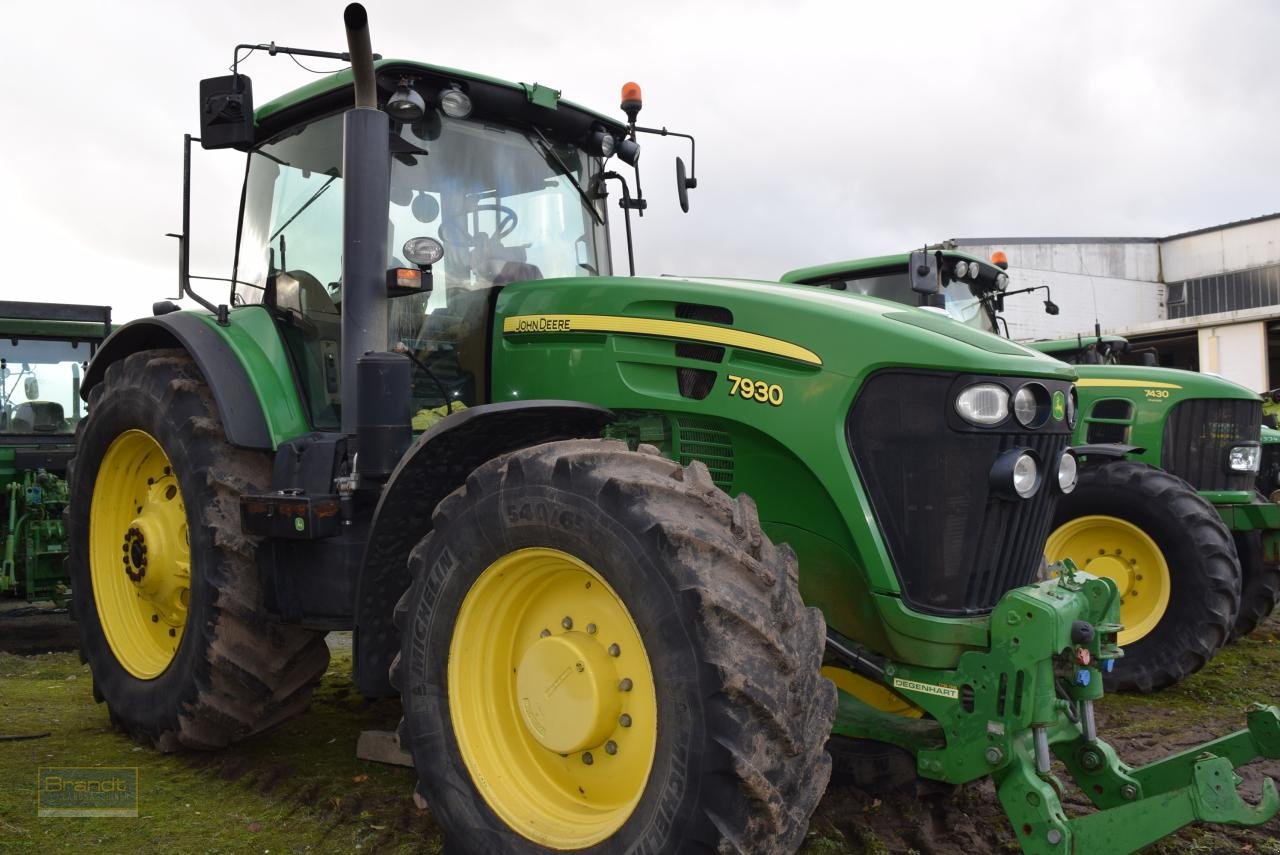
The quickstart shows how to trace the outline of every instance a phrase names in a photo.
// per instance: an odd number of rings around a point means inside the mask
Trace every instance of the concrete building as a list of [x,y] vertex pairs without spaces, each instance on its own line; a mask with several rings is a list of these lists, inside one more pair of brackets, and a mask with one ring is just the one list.
[[1103,333],[1125,335],[1132,343],[1157,347],[1160,364],[1215,373],[1260,392],[1280,386],[1280,213],[1158,238],[971,238],[948,240],[947,245],[986,259],[997,250],[1007,253],[1012,289],[1047,286],[1061,312],[1056,317],[1044,313],[1044,292],[1012,296],[1005,303],[1010,336],[1020,340],[1091,336],[1097,321]]

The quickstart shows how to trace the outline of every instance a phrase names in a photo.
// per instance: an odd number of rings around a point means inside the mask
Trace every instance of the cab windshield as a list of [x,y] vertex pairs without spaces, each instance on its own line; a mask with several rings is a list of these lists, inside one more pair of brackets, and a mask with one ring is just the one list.
[[92,355],[92,345],[84,342],[61,341],[4,337],[0,341],[0,435],[72,435],[84,409],[79,397],[79,389],[83,368]]
[[[416,123],[393,124],[391,198],[387,218],[389,267],[413,267],[403,248],[412,238],[433,237],[443,245],[444,257],[432,267],[434,286],[430,293],[389,299],[389,350],[401,346],[414,356],[413,400],[415,412],[444,411],[478,402],[482,394],[490,288],[540,278],[611,274],[603,201],[588,201],[578,187],[588,188],[601,163],[572,144],[546,139],[530,129],[431,113]],[[340,421],[339,335],[342,294],[342,116],[325,117],[260,147],[250,155],[236,303],[273,305],[296,362],[315,427],[335,427]]]
[[[899,272],[878,273],[862,277],[835,279],[816,284],[835,290],[855,293],[888,300],[910,306],[921,306],[920,295],[912,289],[906,270]],[[974,328],[991,333],[996,333],[993,318],[989,309],[981,300],[982,291],[972,282],[951,281],[943,290],[946,313],[954,319]]]

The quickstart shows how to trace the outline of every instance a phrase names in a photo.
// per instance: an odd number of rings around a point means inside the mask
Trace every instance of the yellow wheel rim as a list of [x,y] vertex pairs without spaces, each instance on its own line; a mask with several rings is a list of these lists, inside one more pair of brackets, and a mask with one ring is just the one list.
[[1171,579],[1168,564],[1158,545],[1138,526],[1119,518],[1103,515],[1089,515],[1068,521],[1051,534],[1046,545],[1046,557],[1050,564],[1069,557],[1078,567],[1095,576],[1111,578],[1116,584],[1121,596],[1121,623],[1125,626],[1117,638],[1121,646],[1135,642],[1150,633],[1164,616],[1170,599]]
[[89,547],[90,574],[99,621],[113,655],[124,669],[138,679],[154,679],[169,666],[183,637],[190,596],[190,551],[184,501],[169,459],[156,440],[142,430],[128,430],[117,437],[108,448],[96,478],[90,506]]
[[507,825],[530,841],[558,850],[585,848],[608,838],[626,822],[643,794],[651,769],[657,741],[657,705],[651,668],[640,634],[623,601],[597,571],[573,556],[554,549],[532,548],[512,552],[485,568],[465,597],[454,628],[447,669],[449,713],[465,765],[487,804]]
[[912,718],[921,718],[924,713],[923,709],[884,686],[846,669],[831,665],[822,667],[821,674],[831,680],[838,689],[857,698],[875,709],[892,714]]

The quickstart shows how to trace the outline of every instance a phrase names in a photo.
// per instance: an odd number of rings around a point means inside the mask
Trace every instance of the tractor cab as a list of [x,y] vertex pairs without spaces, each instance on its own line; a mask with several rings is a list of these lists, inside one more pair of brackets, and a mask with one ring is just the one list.
[[[486,400],[485,362],[491,289],[518,281],[612,274],[604,193],[599,191],[606,158],[628,134],[623,124],[560,101],[556,92],[539,86],[516,87],[416,63],[384,62],[377,65],[378,96],[390,117],[390,195],[386,212],[387,350],[403,353],[413,362],[411,405],[419,429],[450,412]],[[341,316],[343,301],[343,116],[329,95],[350,82],[348,72],[258,110],[258,142],[249,152],[234,299],[237,305],[263,305],[276,317],[293,358],[315,428],[338,429],[341,417]]]

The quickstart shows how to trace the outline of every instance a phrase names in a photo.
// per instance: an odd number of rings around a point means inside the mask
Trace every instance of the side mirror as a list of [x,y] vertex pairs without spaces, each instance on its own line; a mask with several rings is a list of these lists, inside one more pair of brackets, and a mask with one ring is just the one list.
[[203,149],[239,148],[246,149],[253,143],[253,104],[251,80],[248,76],[236,74],[201,80],[199,84],[201,143]]
[[684,213],[688,213],[689,209],[688,190],[696,185],[687,176],[685,165],[681,157],[676,157],[676,177],[678,198],[681,209]]
[[1045,312],[1050,315],[1055,316],[1059,314],[1060,310],[1057,304],[1050,300],[1045,300],[1044,302]]
[[924,250],[910,252],[909,261],[909,276],[912,289],[918,293],[929,295],[940,293],[942,289],[939,266],[937,256]]
[[39,397],[39,386],[37,378],[33,376],[28,376],[24,382],[24,394],[28,400],[37,400]]

